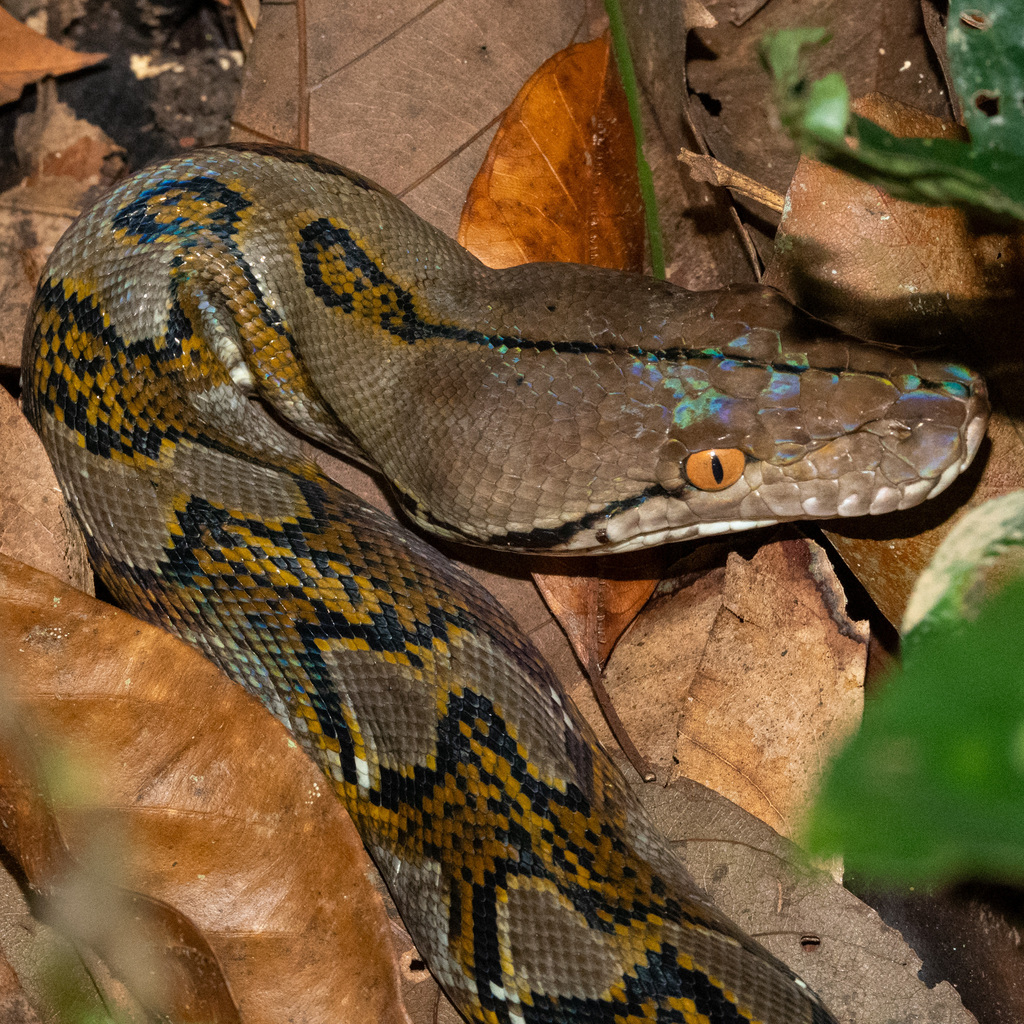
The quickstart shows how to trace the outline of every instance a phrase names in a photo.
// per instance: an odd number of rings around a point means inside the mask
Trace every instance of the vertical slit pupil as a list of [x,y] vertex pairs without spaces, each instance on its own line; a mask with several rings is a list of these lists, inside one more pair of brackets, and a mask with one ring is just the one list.
[[716,483],[721,484],[724,478],[724,469],[717,453],[711,452],[711,471]]

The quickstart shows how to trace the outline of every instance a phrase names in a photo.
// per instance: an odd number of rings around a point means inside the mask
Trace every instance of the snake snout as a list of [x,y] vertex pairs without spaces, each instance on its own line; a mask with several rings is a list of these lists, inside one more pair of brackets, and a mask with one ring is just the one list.
[[863,476],[859,495],[839,504],[838,515],[880,514],[906,509],[941,493],[971,464],[981,445],[989,415],[988,392],[982,379],[962,367],[946,364],[920,364],[915,374],[895,379],[902,392],[882,419],[862,425],[858,434],[876,439],[878,447],[872,458],[860,462],[873,468]]

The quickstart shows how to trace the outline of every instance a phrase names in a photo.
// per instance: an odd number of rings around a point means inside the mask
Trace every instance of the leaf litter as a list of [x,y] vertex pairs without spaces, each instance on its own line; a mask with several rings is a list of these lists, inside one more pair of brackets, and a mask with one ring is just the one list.
[[[406,177],[407,186],[403,186],[412,201],[421,203],[421,209],[429,213],[437,213],[445,202],[451,203],[457,191],[454,187],[454,182],[465,179],[466,172],[471,169],[470,155],[482,152],[481,147],[487,140],[487,134],[491,129],[486,122],[480,127],[476,128],[469,136],[465,136],[445,157],[435,159],[435,168],[425,177],[418,179]],[[332,113],[316,115],[314,109],[314,121],[317,129],[311,134],[310,147],[325,153],[331,145],[340,151],[345,152],[344,119],[340,117],[339,109]],[[542,634],[548,639],[544,646],[554,649],[554,655],[549,654],[555,664],[560,667],[565,665],[565,642],[563,637],[560,648],[557,638],[540,622],[541,615],[535,610],[526,614],[531,634],[536,637]],[[362,161],[348,160],[348,162],[356,164],[360,170],[364,170],[379,178],[385,176],[371,164]],[[344,76],[348,64],[331,70],[329,75],[325,75],[321,81],[324,86],[332,76]],[[525,594],[522,578],[511,580],[512,593]],[[259,65],[257,61],[250,70],[249,80],[259,77]],[[394,144],[400,146],[408,146],[408,136],[400,134]],[[452,231],[452,222],[450,213],[437,216],[438,221],[444,219]],[[687,800],[683,800],[684,814],[689,822],[691,812]],[[655,794],[661,791],[659,787],[646,787],[641,793]],[[510,51],[516,49],[518,41],[514,39],[505,45]],[[569,6],[565,5],[555,12],[557,20]],[[491,42],[491,37],[488,37],[488,48],[499,49],[497,45]],[[414,960],[410,962],[410,974],[423,973],[411,969],[415,965]],[[351,64],[357,64],[361,55],[356,54],[351,60]],[[421,34],[418,38],[417,45],[422,47],[424,38]],[[374,87],[379,92],[381,88],[379,81]],[[819,982],[819,986],[827,991],[827,987]],[[727,865],[729,861],[727,856],[723,863]],[[947,1019],[968,1019],[967,1017],[951,1018]],[[342,127],[340,133],[334,125]],[[277,55],[280,59],[281,52],[279,47]],[[316,116],[320,116],[321,120],[316,123]],[[437,74],[436,80],[440,80],[442,76]],[[904,1001],[900,998],[900,1005],[904,1005]],[[657,75],[657,71],[653,69],[652,74]],[[538,31],[543,34],[543,26]],[[287,124],[287,116],[282,123]],[[341,141],[331,142],[331,138]],[[503,568],[499,559],[499,568]],[[578,669],[575,676],[579,678]],[[567,24],[563,20],[560,24]],[[478,568],[477,572],[484,571]],[[699,259],[694,263],[700,263]],[[729,647],[728,642],[724,646]],[[292,130],[289,125],[288,130]],[[717,869],[721,873],[721,868]],[[909,1002],[905,1005],[910,1006]]]

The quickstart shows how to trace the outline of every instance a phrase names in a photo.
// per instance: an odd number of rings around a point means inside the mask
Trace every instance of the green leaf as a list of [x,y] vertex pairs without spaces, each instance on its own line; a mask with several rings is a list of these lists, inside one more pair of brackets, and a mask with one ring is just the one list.
[[820,855],[844,854],[849,870],[888,880],[940,883],[957,877],[987,877],[1019,881],[1024,878],[1024,667],[1020,655],[1020,631],[1024,616],[1024,581],[1017,580],[988,603],[974,622],[960,621],[935,630],[866,710],[862,729],[829,770],[807,828],[808,848]]
[[[904,621],[904,665],[866,709],[862,730],[830,767],[808,826],[808,840],[814,852],[827,855],[844,852],[849,869],[894,880],[943,881],[960,875],[1024,879],[1024,662],[1020,655],[1020,632],[1024,614],[1024,490],[992,499],[965,515],[945,539],[913,590]],[[1018,571],[1012,582],[993,597],[981,599],[996,579],[1007,579],[1007,565]]]
[[842,145],[850,113],[850,97],[845,81],[839,73],[831,73],[824,78],[814,82],[809,89],[806,115],[804,121],[804,127],[806,131],[824,140],[830,140],[836,144]]
[[816,27],[807,27],[779,31],[766,34],[761,43],[761,53],[762,59],[776,79],[788,89],[794,87],[803,76],[800,54],[803,48],[827,42],[831,37],[827,29]]
[[964,117],[974,145],[979,149],[1024,157],[1024,5],[1018,0],[986,0],[982,3],[951,0],[947,33],[947,47],[955,86],[964,103]]
[[902,625],[904,653],[910,653],[934,630],[970,617],[971,609],[979,603],[988,572],[1001,557],[1024,554],[1024,491],[1015,491],[987,501],[961,518],[936,551],[929,565],[917,580],[907,606]]

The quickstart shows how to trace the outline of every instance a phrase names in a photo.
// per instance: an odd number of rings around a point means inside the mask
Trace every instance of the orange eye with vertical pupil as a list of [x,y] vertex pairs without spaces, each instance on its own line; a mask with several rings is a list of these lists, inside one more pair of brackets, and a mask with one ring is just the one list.
[[706,491],[717,491],[727,488],[737,481],[743,472],[746,461],[744,453],[738,449],[710,449],[693,453],[685,461],[685,471],[689,482],[698,489]]

